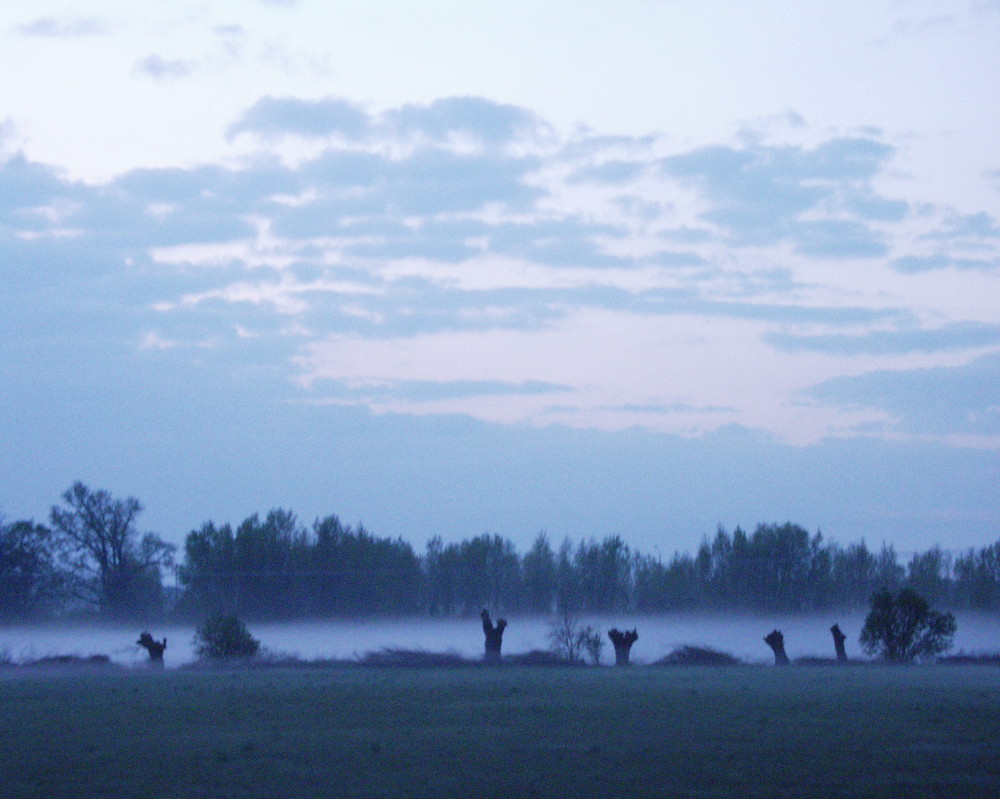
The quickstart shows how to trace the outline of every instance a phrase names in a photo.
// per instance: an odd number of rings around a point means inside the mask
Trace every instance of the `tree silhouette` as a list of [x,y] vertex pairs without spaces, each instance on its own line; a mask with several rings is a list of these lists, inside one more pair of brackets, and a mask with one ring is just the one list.
[[953,614],[934,611],[924,597],[911,589],[904,588],[894,595],[886,589],[878,592],[871,597],[871,608],[866,618],[860,637],[860,642],[866,653],[894,663],[906,663],[918,658],[932,657],[950,648],[957,626]]
[[832,635],[834,640],[835,649],[838,663],[846,664],[848,660],[846,653],[845,644],[846,636],[840,629],[838,624],[834,624],[830,629]]
[[501,656],[502,637],[507,624],[506,620],[502,618],[498,619],[495,626],[491,620],[490,615],[486,609],[482,609],[481,614],[482,624],[485,637],[485,658],[488,660],[499,661]]
[[164,652],[167,647],[167,640],[165,637],[161,642],[157,642],[148,631],[144,631],[139,637],[137,641],[137,645],[146,649],[149,656],[150,663],[157,666],[163,666],[164,658]]
[[133,496],[122,500],[113,498],[109,492],[102,490],[93,491],[78,481],[61,496],[66,507],[52,506],[50,517],[65,560],[83,597],[95,601],[102,614],[112,617],[121,617],[154,611],[160,585],[159,565],[170,565],[174,547],[150,532],[140,538],[134,523],[143,506]]
[[196,654],[200,657],[218,659],[243,658],[255,656],[260,648],[260,641],[252,637],[247,627],[237,616],[230,614],[216,613],[204,621],[197,629],[194,641]]
[[613,644],[615,655],[616,665],[623,666],[629,665],[631,646],[639,639],[636,630],[622,632],[615,628],[608,630],[608,635]]
[[50,530],[43,526],[29,521],[19,521],[8,525],[0,517],[0,620],[27,619],[54,608],[60,599],[65,576],[55,567],[53,548],[53,537]]
[[785,651],[783,634],[779,630],[775,629],[762,640],[772,649],[775,659],[775,664],[780,666],[789,665],[790,662]]

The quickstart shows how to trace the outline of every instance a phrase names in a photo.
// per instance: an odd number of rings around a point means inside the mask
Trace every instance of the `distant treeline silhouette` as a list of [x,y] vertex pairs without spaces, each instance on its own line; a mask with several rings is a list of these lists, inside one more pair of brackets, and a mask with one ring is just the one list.
[[[419,554],[407,540],[378,537],[361,526],[344,525],[334,514],[304,526],[290,510],[273,509],[262,518],[256,513],[235,527],[209,521],[187,535],[182,560],[175,566],[176,586],[164,587],[159,579],[164,566],[173,565],[169,546],[130,527],[141,506],[131,498],[124,502],[77,484],[62,497],[70,509],[53,507],[53,528],[27,521],[0,524],[0,619],[22,619],[89,609],[109,617],[152,618],[168,613],[179,618],[197,618],[218,610],[253,619],[391,615],[472,616],[487,608],[507,614],[594,613],[649,613],[696,610],[786,611],[866,607],[874,591],[911,587],[937,606],[983,609],[1000,609],[1000,542],[955,556],[937,547],[915,554],[903,565],[892,546],[873,551],[862,542],[842,546],[795,524],[759,524],[753,532],[720,528],[691,554],[677,552],[666,560],[633,550],[619,535],[574,542],[568,539],[554,547],[543,532],[523,554],[507,538],[487,533],[452,544],[434,536]],[[121,562],[101,564],[99,541],[109,535],[119,544]],[[127,526],[113,524],[119,506],[131,508]],[[98,526],[88,538],[87,524]]]

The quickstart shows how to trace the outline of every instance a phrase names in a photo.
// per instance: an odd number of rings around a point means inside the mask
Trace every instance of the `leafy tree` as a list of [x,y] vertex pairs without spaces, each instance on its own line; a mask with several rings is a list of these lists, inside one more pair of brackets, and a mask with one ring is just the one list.
[[569,538],[565,538],[560,546],[556,563],[557,599],[557,609],[564,614],[572,613],[582,609],[584,602],[578,572],[574,565],[572,551],[572,543]]
[[432,616],[453,614],[456,604],[458,550],[452,544],[446,548],[440,536],[434,536],[428,541],[424,558],[424,568],[426,603],[427,612]]
[[9,524],[0,519],[0,620],[24,619],[44,615],[54,608],[61,596],[63,577],[56,567],[53,555],[53,539],[50,529],[30,521],[20,521]]
[[552,612],[557,588],[557,573],[555,557],[546,535],[543,531],[536,537],[531,549],[522,559],[522,569],[525,597],[525,609],[530,613],[547,614]]
[[391,540],[372,536],[362,525],[355,529],[341,524],[335,515],[314,522],[311,530],[300,526],[292,512],[273,508],[262,521],[256,513],[244,520],[234,532],[228,524],[218,527],[210,521],[187,535],[185,546],[187,561],[180,575],[187,589],[181,607],[189,614],[216,608],[254,618],[298,618],[321,615],[362,615],[407,613],[416,611],[422,590],[419,562],[410,545],[401,539]]
[[607,536],[599,543],[595,541],[580,542],[574,555],[574,565],[583,609],[594,612],[611,612],[625,610],[629,604],[632,582],[632,558],[628,547],[619,535]]
[[102,614],[114,618],[142,615],[158,610],[160,582],[159,566],[171,564],[174,547],[150,532],[141,537],[134,524],[143,507],[133,496],[122,500],[113,498],[109,492],[102,490],[93,491],[78,481],[61,496],[66,507],[52,506],[50,517],[56,539],[79,596],[95,603]]
[[832,600],[838,604],[847,607],[863,606],[869,599],[874,586],[875,559],[863,540],[858,543],[852,543],[845,548],[833,547],[831,555]]
[[867,616],[860,637],[860,642],[865,652],[870,655],[878,655],[885,660],[898,663],[910,662],[916,658],[932,657],[950,648],[957,627],[953,614],[933,611],[925,598],[911,589],[904,588],[894,595],[888,590],[879,591],[872,596],[870,611]]
[[956,558],[954,565],[955,590],[956,594],[964,604],[977,609],[994,609],[1000,606],[1000,540],[993,544],[978,550],[970,549],[967,553]]
[[906,587],[910,588],[925,597],[932,603],[948,602],[950,589],[951,556],[937,545],[923,553],[915,553],[907,567]]
[[185,589],[177,608],[184,615],[199,615],[207,608],[221,608],[234,612],[239,608],[239,587],[235,564],[235,538],[231,526],[227,524],[218,527],[210,521],[203,524],[200,530],[192,531],[187,535],[185,542],[185,561],[179,571],[179,578]]
[[251,657],[257,654],[260,648],[260,641],[253,637],[244,623],[235,614],[214,613],[197,628],[194,640],[196,654],[202,658],[230,658]]
[[636,555],[634,565],[634,579],[635,609],[640,612],[663,612],[695,608],[703,603],[704,585],[694,558],[687,554],[675,553],[668,564],[664,564],[648,555]]

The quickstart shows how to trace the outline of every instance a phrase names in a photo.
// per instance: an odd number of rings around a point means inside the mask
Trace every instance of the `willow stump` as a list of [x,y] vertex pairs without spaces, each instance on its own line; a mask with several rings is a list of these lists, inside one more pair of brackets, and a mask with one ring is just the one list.
[[163,667],[164,657],[164,652],[167,646],[167,641],[166,637],[160,642],[156,641],[148,632],[143,632],[136,643],[147,650],[150,664]]
[[632,646],[638,638],[636,630],[622,632],[614,628],[608,630],[608,635],[613,644],[615,655],[616,665],[621,666],[629,666],[630,652]]
[[779,630],[775,629],[762,640],[773,650],[775,659],[775,664],[780,666],[789,665],[790,662],[785,651],[783,634]]
[[486,609],[482,609],[481,615],[485,640],[485,659],[491,661],[499,661],[501,657],[502,636],[507,624],[506,620],[502,618],[498,619],[495,625],[491,621],[490,615]]
[[843,664],[847,664],[848,660],[845,647],[846,636],[840,629],[838,624],[834,624],[830,629],[834,640],[835,649],[838,663]]

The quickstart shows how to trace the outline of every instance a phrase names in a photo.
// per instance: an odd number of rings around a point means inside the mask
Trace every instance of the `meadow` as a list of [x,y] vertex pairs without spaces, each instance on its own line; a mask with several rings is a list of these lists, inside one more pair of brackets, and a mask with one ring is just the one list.
[[979,665],[808,667],[574,667],[476,666],[419,669],[342,666],[322,668],[127,670],[112,666],[59,671],[25,668],[0,670],[0,784],[4,797],[368,797],[836,797],[997,797],[1000,792],[1000,668]]

